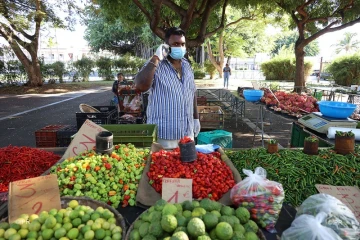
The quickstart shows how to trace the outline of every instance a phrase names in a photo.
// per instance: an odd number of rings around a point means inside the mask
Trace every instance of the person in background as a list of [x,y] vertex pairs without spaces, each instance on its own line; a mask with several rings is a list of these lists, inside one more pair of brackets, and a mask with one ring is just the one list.
[[225,87],[228,88],[229,80],[229,78],[231,74],[231,67],[230,69],[229,64],[225,64],[227,65],[223,68],[224,78],[224,89]]
[[119,108],[119,104],[118,91],[118,87],[121,82],[126,82],[126,79],[125,81],[123,73],[118,73],[117,76],[117,80],[115,80],[112,87],[112,91],[114,95],[113,101],[118,108],[118,111],[120,111]]
[[158,142],[165,148],[176,148],[180,139],[187,136],[193,139],[197,136],[201,129],[197,107],[196,88],[193,71],[190,64],[184,57],[186,51],[185,32],[181,29],[176,27],[168,28],[165,34],[165,40],[166,44],[161,44],[157,49],[154,55],[142,68],[135,78],[135,87],[142,92],[149,91],[147,111],[147,124],[156,124],[158,127]]

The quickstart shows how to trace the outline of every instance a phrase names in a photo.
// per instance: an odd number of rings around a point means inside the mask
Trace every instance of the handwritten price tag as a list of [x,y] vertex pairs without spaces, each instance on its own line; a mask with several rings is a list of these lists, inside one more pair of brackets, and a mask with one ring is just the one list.
[[163,178],[162,183],[162,199],[163,199],[170,203],[181,203],[187,200],[192,201],[192,179],[169,178]]
[[75,136],[71,143],[67,149],[63,156],[64,159],[75,156],[85,151],[91,150],[96,144],[96,136],[99,132],[104,131],[108,131],[90,120],[86,120]]
[[8,207],[9,215],[9,222],[13,222],[22,214],[39,214],[43,211],[48,211],[54,208],[61,209],[60,196],[57,177],[54,173],[50,175],[43,176],[12,182],[9,185],[9,203]]
[[348,206],[350,210],[354,213],[358,221],[360,221],[360,192],[359,188],[355,187],[347,186],[338,186],[324,185],[316,184],[315,186],[319,192],[328,194],[338,199]]

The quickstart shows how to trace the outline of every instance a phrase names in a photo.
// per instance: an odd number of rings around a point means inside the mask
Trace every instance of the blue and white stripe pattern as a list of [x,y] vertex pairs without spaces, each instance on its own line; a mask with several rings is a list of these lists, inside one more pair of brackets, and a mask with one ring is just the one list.
[[196,87],[194,80],[194,74],[189,62],[185,58],[181,59],[182,65],[182,75],[180,79],[175,69],[167,59],[160,62],[155,72],[152,86],[149,90],[147,113],[147,124],[156,124],[158,127],[158,138],[169,140],[175,140],[180,139],[185,136],[192,136],[194,127],[193,122],[193,115],[194,111],[193,104]]

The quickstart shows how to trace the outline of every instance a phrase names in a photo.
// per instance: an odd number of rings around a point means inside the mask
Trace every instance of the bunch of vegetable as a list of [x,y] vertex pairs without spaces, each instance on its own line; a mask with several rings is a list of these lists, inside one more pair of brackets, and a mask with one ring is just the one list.
[[336,131],[336,134],[334,135],[341,137],[352,137],[356,135],[351,131],[346,132],[342,131]]
[[116,220],[113,213],[110,210],[99,207],[95,210],[88,206],[81,205],[75,200],[71,200],[68,205],[68,208],[59,210],[53,209],[48,212],[44,211],[39,215],[33,214],[29,216],[28,214],[23,214],[14,222],[10,224],[6,222],[0,222],[0,239],[45,239],[62,239],[66,240],[73,239],[122,239],[122,235],[123,229],[119,226],[116,225]]
[[319,140],[318,138],[312,135],[313,136],[306,137],[304,140],[307,142],[313,142],[311,143],[316,142],[320,141]]
[[[319,110],[317,103],[317,99],[312,96],[309,96],[305,94],[300,95],[296,93],[287,93],[283,91],[276,91],[273,95],[270,91],[265,89],[264,96],[260,100],[267,105],[277,105],[274,109],[276,111],[285,111],[294,114],[298,114],[302,110],[309,112],[318,112]],[[274,94],[278,100],[275,99]]]
[[9,183],[11,182],[40,176],[42,174],[57,162],[58,162],[61,157],[53,153],[38,149],[29,147],[23,147],[9,146],[7,147],[0,148],[0,192],[7,192]]
[[360,238],[360,226],[354,214],[346,205],[336,198],[330,195],[321,193],[322,194],[316,194],[311,196],[304,201],[298,209],[296,217],[298,217],[304,214],[315,216],[321,212],[325,213],[325,217],[321,223],[322,225],[332,229],[341,237],[341,239],[355,240]]
[[209,154],[197,153],[197,158],[194,162],[188,163],[181,162],[179,148],[177,148],[172,151],[161,150],[152,154],[152,160],[149,171],[147,174],[150,180],[149,184],[158,192],[161,193],[162,189],[162,178],[182,178],[193,179],[193,184],[192,188],[193,192],[193,198],[198,199],[209,198],[215,200],[220,199],[224,193],[228,192],[235,184],[232,171],[220,157],[220,153],[216,152]]
[[133,227],[128,234],[128,239],[132,240],[149,239],[181,239],[186,240],[190,239],[209,240],[213,239],[226,240],[235,239],[254,240],[258,240],[259,229],[256,223],[250,219],[250,213],[246,208],[240,207],[236,209],[227,206],[223,206],[219,203],[208,199],[204,199],[200,201],[186,201],[181,204],[172,204],[162,200],[157,201],[155,205],[151,207],[145,212],[133,223]]
[[110,156],[97,154],[93,151],[86,152],[72,158],[67,159],[56,166],[52,167],[51,172],[57,174],[61,195],[81,196],[85,196],[108,203],[117,208],[121,201],[123,207],[128,205],[135,206],[135,200],[138,184],[144,168],[149,151],[148,149],[138,149],[132,144],[120,144],[114,146],[114,150]]
[[284,196],[284,191],[281,184],[266,179],[266,172],[262,167],[257,167],[254,173],[250,170],[243,169],[244,174],[248,176],[232,188],[230,197],[235,206],[241,206],[247,208],[251,214],[251,218],[257,222],[262,227],[271,232],[275,232],[275,226],[281,209]]
[[[229,157],[241,174],[242,169],[254,169],[261,165],[267,172],[267,177],[272,180],[282,183],[285,193],[285,197],[284,201],[289,203],[295,207],[300,205],[307,197],[318,193],[315,184],[322,184],[342,186],[360,186],[360,146],[355,146],[355,154],[341,155],[337,154],[331,149],[325,149],[319,150],[319,155],[307,155],[300,150],[290,149],[280,149],[278,153],[272,154],[268,154],[264,148],[251,149],[236,151],[226,151],[227,156]],[[246,177],[244,173],[241,177]]]

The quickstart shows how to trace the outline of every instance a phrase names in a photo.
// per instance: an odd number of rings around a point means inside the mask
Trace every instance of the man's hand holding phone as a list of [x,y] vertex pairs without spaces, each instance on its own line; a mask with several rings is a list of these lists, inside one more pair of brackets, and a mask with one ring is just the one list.
[[169,53],[170,49],[169,45],[165,44],[161,44],[157,49],[154,55],[158,57],[160,61],[161,61],[166,58]]

